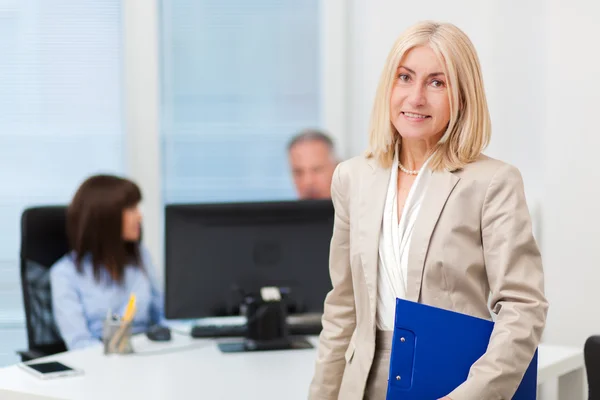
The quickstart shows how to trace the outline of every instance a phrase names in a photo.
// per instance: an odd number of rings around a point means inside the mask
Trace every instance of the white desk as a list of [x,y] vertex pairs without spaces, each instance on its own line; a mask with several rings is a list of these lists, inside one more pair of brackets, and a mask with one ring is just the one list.
[[[0,369],[0,388],[26,394],[40,395],[63,399],[105,400],[110,399],[178,399],[199,398],[215,400],[245,399],[254,400],[306,399],[313,371],[316,349],[249,353],[222,354],[213,341],[193,339],[174,332],[173,341],[166,343],[149,342],[144,336],[134,337],[134,346],[138,353],[131,355],[117,355],[103,356],[101,346],[60,354],[49,358],[84,370],[84,376],[42,381],[15,366]],[[539,349],[539,384],[555,379],[561,386],[561,400],[583,400],[583,356],[580,350],[544,345]],[[580,392],[566,392],[579,387]],[[316,338],[310,338],[315,345]]]
[[585,378],[583,351],[576,348],[557,346],[540,345],[539,354],[538,385],[550,383],[556,385],[557,396],[557,400],[587,400],[588,396]]

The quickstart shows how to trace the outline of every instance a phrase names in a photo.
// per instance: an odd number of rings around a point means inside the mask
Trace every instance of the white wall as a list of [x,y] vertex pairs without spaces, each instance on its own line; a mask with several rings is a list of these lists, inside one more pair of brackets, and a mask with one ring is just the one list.
[[600,111],[600,55],[598,51],[600,35],[600,3],[589,0],[551,0],[548,7],[548,13],[546,79],[547,95],[546,125],[544,134],[543,239],[547,294],[551,301],[546,337],[547,341],[581,346],[589,334],[600,334],[600,204],[600,174],[598,163],[600,144],[600,132],[597,121]]
[[475,0],[431,0],[409,3],[392,0],[351,0],[349,39],[349,127],[350,155],[356,155],[366,148],[369,113],[380,71],[393,41],[408,26],[420,20],[431,19],[455,23],[469,35],[478,50],[482,65],[493,124],[492,142],[486,153],[516,165],[522,171],[531,210],[543,218],[536,220],[536,235],[541,245],[545,263],[547,294],[551,303],[545,342],[581,346],[588,335],[600,332],[600,262],[594,250],[600,240],[600,191],[595,183],[600,182],[600,173],[595,163],[600,143],[600,134],[592,118],[600,113],[600,56],[597,50],[600,36],[600,4],[591,0],[496,0],[483,2]]
[[143,238],[155,264],[157,277],[160,283],[164,281],[162,208],[163,210],[160,174],[159,123],[159,64],[158,5],[156,0],[125,0],[123,4],[124,54],[124,87],[126,131],[127,145],[128,175],[139,184],[144,197],[141,207],[144,215],[144,227]]

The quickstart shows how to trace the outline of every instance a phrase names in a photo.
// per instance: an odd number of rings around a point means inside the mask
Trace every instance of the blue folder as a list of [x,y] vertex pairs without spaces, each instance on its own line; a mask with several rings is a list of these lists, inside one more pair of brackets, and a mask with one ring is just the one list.
[[[447,395],[467,379],[470,368],[486,351],[494,325],[491,321],[406,300],[397,299],[387,394],[387,400],[436,400]],[[537,350],[512,400],[535,400],[537,387]]]

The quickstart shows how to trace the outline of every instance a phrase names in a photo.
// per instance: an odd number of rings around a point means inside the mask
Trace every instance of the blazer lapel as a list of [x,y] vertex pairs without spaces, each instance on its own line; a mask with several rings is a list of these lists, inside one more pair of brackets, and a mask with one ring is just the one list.
[[412,234],[409,252],[407,288],[406,295],[408,300],[418,302],[420,294],[424,265],[432,233],[449,196],[460,178],[450,172],[445,171],[443,172],[433,172]]
[[371,169],[367,170],[362,180],[359,208],[360,214],[358,227],[359,231],[359,236],[360,254],[371,306],[371,314],[373,318],[375,317],[377,292],[377,277],[379,240],[386,195],[391,172],[391,168],[381,168],[374,159],[370,159],[369,162]]

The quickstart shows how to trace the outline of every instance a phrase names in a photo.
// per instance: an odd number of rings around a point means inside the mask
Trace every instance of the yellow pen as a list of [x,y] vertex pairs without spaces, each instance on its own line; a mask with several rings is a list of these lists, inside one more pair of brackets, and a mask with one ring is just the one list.
[[133,292],[130,296],[126,309],[124,314],[123,319],[126,323],[132,320],[135,313],[136,307],[136,297],[134,293]]

